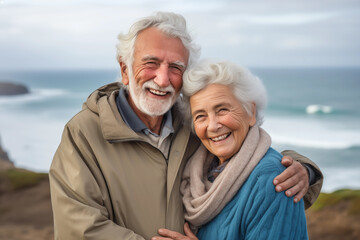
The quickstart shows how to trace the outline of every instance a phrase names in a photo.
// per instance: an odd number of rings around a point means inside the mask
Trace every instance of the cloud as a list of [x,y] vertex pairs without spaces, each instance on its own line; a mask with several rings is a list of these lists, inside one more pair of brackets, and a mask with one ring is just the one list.
[[326,20],[336,16],[339,13],[294,13],[292,14],[283,14],[277,15],[279,14],[267,15],[245,15],[237,16],[238,20],[236,21],[244,21],[251,24],[272,25],[293,25],[306,24],[313,23],[313,22]]
[[[0,0],[0,69],[37,68],[108,68],[116,67],[115,52],[116,39],[119,32],[126,32],[134,21],[155,11],[172,11],[182,14],[187,20],[188,25],[196,40],[203,47],[203,57],[219,57],[230,60],[240,59],[245,64],[265,65],[282,64],[324,66],[328,64],[349,65],[360,65],[360,4],[353,0],[342,0],[296,1],[274,0],[269,4],[263,0],[245,1],[220,1],[210,0],[205,3],[199,0],[188,1],[184,0],[173,2],[162,0],[147,1],[143,0],[122,1],[76,0],[51,1],[45,0]],[[331,60],[337,58],[338,62]]]

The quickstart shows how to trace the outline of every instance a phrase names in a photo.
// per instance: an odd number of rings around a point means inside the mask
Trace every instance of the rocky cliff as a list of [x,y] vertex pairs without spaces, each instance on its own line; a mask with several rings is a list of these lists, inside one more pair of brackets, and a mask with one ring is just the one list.
[[2,170],[6,170],[14,167],[14,164],[10,160],[7,153],[3,148],[1,144],[1,137],[0,140],[0,171]]

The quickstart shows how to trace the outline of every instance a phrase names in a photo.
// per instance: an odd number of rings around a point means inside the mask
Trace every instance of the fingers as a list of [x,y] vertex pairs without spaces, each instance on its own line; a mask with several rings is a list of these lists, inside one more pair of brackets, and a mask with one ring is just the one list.
[[282,160],[282,164],[288,167],[283,172],[274,179],[274,183],[276,191],[279,192],[286,190],[285,194],[289,197],[296,195],[294,198],[294,202],[298,202],[306,193],[309,187],[308,176],[307,170],[300,163],[295,161],[290,157],[285,156]]
[[151,239],[154,240],[164,240],[177,239],[181,239],[178,235],[184,236],[182,234],[166,229],[159,229],[158,232],[161,236],[156,236]]
[[[283,183],[282,188],[287,191],[285,191],[286,196],[291,197],[301,192],[301,191],[305,191],[305,193],[307,192],[308,188],[308,181],[305,181],[304,178],[299,178],[296,176],[294,176]],[[277,190],[277,187],[276,188]]]
[[294,202],[296,203],[298,202],[304,197],[308,190],[309,186],[306,186],[306,187],[299,191],[298,193],[294,198]]
[[[293,171],[297,170],[292,168],[288,169],[293,165],[294,162],[293,159],[289,156],[284,156],[281,161],[282,165],[286,167],[287,169],[282,173],[276,177],[275,178],[273,182],[275,186],[283,182],[291,176],[292,176],[296,173]],[[282,191],[281,189],[280,191]]]
[[299,191],[300,191],[300,189],[304,187],[305,183],[301,177],[297,174],[295,173],[294,175],[289,178],[286,179],[283,183],[276,185],[275,189],[279,192],[284,191],[286,191],[286,195],[288,196],[292,196]]
[[188,223],[186,222],[184,225],[184,231],[185,235],[191,239],[197,239],[196,235],[192,232]]
[[283,166],[288,167],[293,164],[294,161],[292,157],[288,156],[283,156],[282,160],[281,162]]
[[159,229],[158,232],[160,236],[156,236],[152,237],[152,240],[188,240],[197,239],[195,235],[192,232],[188,224],[187,223],[184,225],[184,229],[186,236],[185,236],[180,233],[166,229]]

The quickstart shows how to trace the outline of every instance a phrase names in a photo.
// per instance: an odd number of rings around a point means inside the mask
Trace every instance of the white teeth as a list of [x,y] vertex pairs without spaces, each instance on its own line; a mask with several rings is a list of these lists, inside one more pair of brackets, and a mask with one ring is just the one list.
[[156,95],[163,96],[164,96],[168,93],[166,92],[164,92],[152,89],[149,89],[150,92]]
[[229,134],[224,134],[224,135],[216,137],[217,138],[211,138],[211,140],[217,142],[215,141],[219,141],[225,139],[228,135]]

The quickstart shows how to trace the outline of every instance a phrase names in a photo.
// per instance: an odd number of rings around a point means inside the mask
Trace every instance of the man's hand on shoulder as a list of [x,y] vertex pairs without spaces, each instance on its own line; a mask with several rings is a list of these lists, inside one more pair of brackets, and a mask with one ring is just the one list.
[[307,192],[309,187],[309,178],[308,173],[306,169],[302,164],[298,162],[293,160],[291,156],[284,156],[281,161],[282,165],[286,167],[286,168],[281,174],[276,177],[273,182],[275,186],[277,192],[285,191],[286,196],[291,197],[295,195],[294,200],[295,203],[300,201]]

